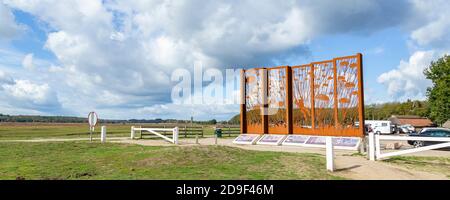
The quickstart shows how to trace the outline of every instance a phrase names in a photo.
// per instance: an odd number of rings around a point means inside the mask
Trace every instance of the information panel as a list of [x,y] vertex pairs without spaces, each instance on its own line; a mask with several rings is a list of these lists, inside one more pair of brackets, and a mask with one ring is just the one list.
[[261,135],[257,134],[240,134],[233,142],[233,143],[238,144],[255,144],[258,139],[259,139]]
[[284,139],[285,139],[286,135],[280,135],[264,134],[266,135],[262,135],[260,140],[256,143],[258,144],[275,145],[280,145]]

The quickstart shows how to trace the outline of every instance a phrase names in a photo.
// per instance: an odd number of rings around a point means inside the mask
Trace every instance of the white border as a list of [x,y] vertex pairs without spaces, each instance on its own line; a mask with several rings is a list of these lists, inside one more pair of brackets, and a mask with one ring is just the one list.
[[[233,143],[236,144],[255,144],[257,140],[260,140],[258,139],[262,136],[259,134],[241,134],[233,140]],[[236,140],[240,137],[244,135],[255,136],[256,136],[251,142],[237,141]]]
[[[278,146],[276,145],[281,145],[281,144],[285,139],[287,135],[271,134],[263,134],[260,138],[256,144],[271,145]],[[262,142],[261,139],[262,141],[264,137],[268,137],[266,136],[281,136],[275,143],[273,142]]]

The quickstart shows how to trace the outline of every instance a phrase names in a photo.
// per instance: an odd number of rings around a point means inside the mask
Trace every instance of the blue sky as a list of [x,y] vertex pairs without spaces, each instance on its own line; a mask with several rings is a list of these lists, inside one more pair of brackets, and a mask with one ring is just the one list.
[[224,72],[228,68],[286,65],[296,65],[359,53],[364,54],[364,79],[366,104],[413,99],[425,99],[426,88],[432,84],[424,78],[422,71],[432,61],[449,52],[450,46],[450,18],[448,1],[442,0],[361,1],[357,0],[335,1],[324,0],[316,1],[305,0],[293,1],[216,1],[207,3],[197,0],[185,1],[163,0],[106,1],[94,0],[68,1],[42,1],[0,0],[0,113],[11,114],[67,115],[84,116],[91,110],[96,110],[102,118],[120,119],[137,118],[169,118],[188,119],[192,114],[198,119],[227,119],[240,111],[237,104],[197,105],[175,105],[170,97],[172,88],[177,83],[170,80],[172,74],[176,69],[183,68],[191,72],[194,64],[200,61],[205,68],[215,68]]

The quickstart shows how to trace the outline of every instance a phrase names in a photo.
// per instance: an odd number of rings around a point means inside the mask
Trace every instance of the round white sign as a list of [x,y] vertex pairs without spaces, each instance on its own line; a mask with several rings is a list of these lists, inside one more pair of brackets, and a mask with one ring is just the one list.
[[88,122],[91,127],[95,126],[97,123],[98,119],[98,115],[94,112],[90,112],[88,116]]

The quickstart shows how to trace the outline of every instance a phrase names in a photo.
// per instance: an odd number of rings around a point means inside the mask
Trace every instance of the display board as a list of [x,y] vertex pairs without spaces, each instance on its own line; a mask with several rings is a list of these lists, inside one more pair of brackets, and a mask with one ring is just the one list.
[[305,143],[309,138],[309,136],[297,135],[288,135],[284,141],[283,140],[282,145],[300,145]]
[[255,134],[240,134],[233,142],[233,143],[238,144],[255,144],[257,140],[261,137],[261,135]]
[[269,134],[265,134],[261,136],[261,137],[257,142],[257,144],[274,145],[280,145],[284,139],[285,139],[286,135],[282,135],[276,134],[278,135]]
[[[315,147],[320,147],[325,148],[326,140],[326,136],[316,136],[294,135],[288,135],[284,141],[283,140],[282,145],[291,146]],[[361,139],[358,137],[333,137],[332,139],[334,148],[338,149],[351,150],[357,150],[359,146]]]
[[246,96],[241,111],[241,129],[243,133],[293,134],[306,135],[351,137],[364,137],[364,126],[358,126],[364,123],[364,101],[362,69],[362,54],[356,55],[336,58],[329,60],[291,67],[287,66],[247,70],[243,71],[241,93]]

